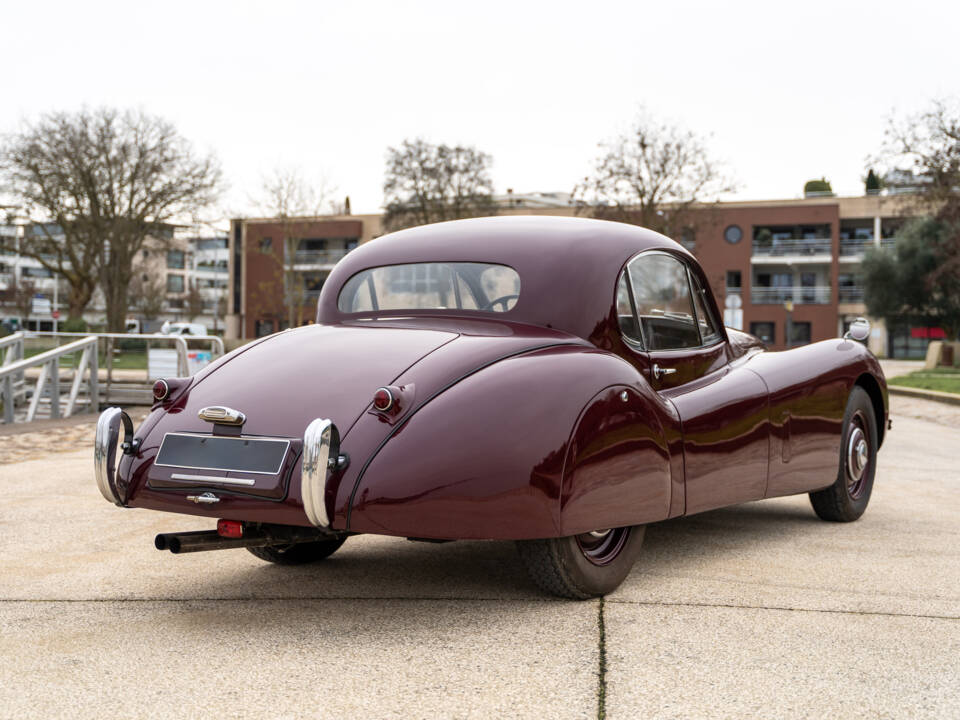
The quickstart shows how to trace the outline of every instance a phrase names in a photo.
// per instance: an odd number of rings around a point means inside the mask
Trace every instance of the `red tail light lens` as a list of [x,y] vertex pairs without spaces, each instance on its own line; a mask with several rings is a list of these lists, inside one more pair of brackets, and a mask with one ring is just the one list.
[[376,410],[383,412],[388,411],[394,404],[394,398],[389,388],[381,387],[376,390],[373,401],[373,405]]
[[170,388],[167,382],[161,379],[156,381],[153,387],[152,391],[155,401],[160,402],[166,399],[170,393]]
[[217,532],[219,536],[226,538],[233,538],[238,539],[243,537],[243,527],[241,522],[221,519],[217,522]]

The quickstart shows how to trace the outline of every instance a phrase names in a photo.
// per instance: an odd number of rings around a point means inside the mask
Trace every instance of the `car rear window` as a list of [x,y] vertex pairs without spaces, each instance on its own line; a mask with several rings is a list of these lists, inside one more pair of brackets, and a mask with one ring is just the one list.
[[362,271],[351,277],[344,285],[338,297],[338,309],[345,313],[359,313],[400,310],[466,310],[498,313],[507,312],[515,306],[520,294],[520,277],[514,269],[504,265],[472,262],[456,263],[429,262],[384,266]]

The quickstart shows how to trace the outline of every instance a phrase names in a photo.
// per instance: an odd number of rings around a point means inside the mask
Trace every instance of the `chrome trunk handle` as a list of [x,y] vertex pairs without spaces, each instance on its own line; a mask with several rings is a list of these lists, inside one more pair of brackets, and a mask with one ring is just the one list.
[[676,373],[678,371],[674,368],[661,368],[658,364],[654,364],[652,368],[652,372],[655,379],[660,380],[664,376]]

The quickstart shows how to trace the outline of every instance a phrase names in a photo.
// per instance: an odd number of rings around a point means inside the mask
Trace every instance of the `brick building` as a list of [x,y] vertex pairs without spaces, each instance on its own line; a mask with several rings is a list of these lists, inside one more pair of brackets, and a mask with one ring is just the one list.
[[[772,349],[782,349],[838,336],[855,317],[866,314],[861,277],[861,263],[868,249],[889,250],[909,212],[909,205],[899,195],[869,195],[861,197],[814,197],[785,200],[727,202],[695,207],[688,215],[689,228],[677,239],[696,255],[706,271],[727,323],[762,337]],[[251,338],[279,330],[290,323],[284,307],[283,276],[293,271],[304,278],[302,323],[312,321],[320,288],[337,260],[354,247],[383,233],[380,215],[296,218],[295,229],[275,219],[233,220],[230,233],[230,271],[227,324],[228,336]],[[938,336],[937,328],[893,328],[890,332],[876,320],[869,347],[878,355],[895,357],[922,356],[929,338]],[[577,211],[562,194],[509,194],[497,198],[501,214],[572,215]],[[284,236],[295,236],[294,242],[283,242]]]

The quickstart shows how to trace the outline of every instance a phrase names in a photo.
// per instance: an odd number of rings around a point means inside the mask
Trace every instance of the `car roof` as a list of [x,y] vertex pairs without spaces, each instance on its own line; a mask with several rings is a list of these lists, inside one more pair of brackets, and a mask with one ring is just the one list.
[[577,217],[537,216],[500,216],[459,220],[416,227],[382,236],[358,247],[337,264],[323,287],[318,305],[317,322],[339,322],[351,317],[337,310],[337,300],[340,290],[348,279],[364,269],[387,265],[426,262],[477,262],[503,264],[515,268],[521,279],[520,297],[512,310],[494,317],[563,330],[587,339],[597,330],[597,324],[608,320],[614,300],[615,283],[622,267],[634,254],[651,249],[663,249],[690,256],[679,244],[660,234],[635,225]]

